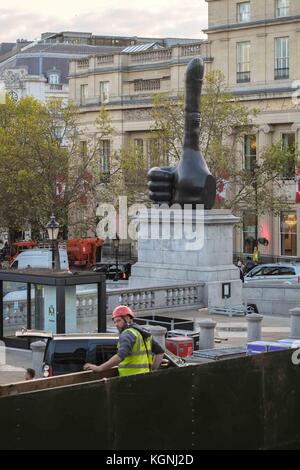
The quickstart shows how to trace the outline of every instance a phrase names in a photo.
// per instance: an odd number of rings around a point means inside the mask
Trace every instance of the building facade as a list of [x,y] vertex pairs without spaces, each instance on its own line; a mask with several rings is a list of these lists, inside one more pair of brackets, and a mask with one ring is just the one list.
[[[261,111],[255,121],[256,127],[255,134],[246,136],[241,151],[244,157],[243,163],[247,169],[265,147],[281,140],[282,144],[291,147],[300,145],[300,110],[299,106],[300,70],[299,52],[300,48],[300,2],[296,0],[251,0],[247,1],[227,0],[206,0],[208,4],[208,29],[206,30],[213,60],[211,67],[221,70],[224,74],[228,89],[247,106],[257,108]],[[265,247],[259,246],[260,252],[267,256],[273,255],[282,258],[294,259],[300,256],[300,206],[295,202],[299,199],[295,168],[285,176],[289,200],[293,209],[274,218],[270,213],[258,219],[258,237],[268,239],[269,245]],[[254,237],[256,221],[254,214],[247,210],[243,218],[243,229],[237,232],[235,250],[241,253],[251,251],[250,239]]]
[[[105,66],[107,58],[119,53],[125,48],[132,47],[151,47],[161,49],[181,40],[170,38],[156,38],[120,36],[103,36],[85,32],[64,31],[57,33],[46,32],[41,34],[41,40],[35,41],[22,40],[15,43],[0,43],[0,101],[5,98],[6,93],[10,94],[13,99],[17,100],[26,96],[31,96],[44,103],[50,98],[59,98],[66,102],[69,100],[69,61],[78,61],[78,71],[83,72],[82,64],[86,64],[87,57],[96,56],[102,56]],[[0,227],[0,240],[8,240],[8,235],[6,229]],[[108,156],[111,146],[107,141],[103,143],[103,154]],[[20,234],[20,239],[30,239],[32,233],[28,230]],[[101,89],[102,101],[107,93],[107,86],[105,82]],[[116,62],[116,70],[118,67],[118,62]],[[71,93],[71,99],[75,98]]]
[[[145,157],[151,145],[151,102],[153,94],[158,92],[175,95],[184,88],[184,74],[187,63],[194,56],[203,56],[208,70],[221,70],[225,77],[227,88],[249,108],[258,108],[261,112],[255,119],[255,132],[245,136],[238,151],[243,155],[242,165],[249,169],[262,150],[273,143],[281,141],[283,145],[290,147],[300,146],[300,112],[299,108],[300,70],[299,52],[300,48],[300,2],[296,0],[206,0],[208,4],[208,17],[207,40],[186,44],[163,44],[155,41],[138,49],[130,47],[113,53],[96,55],[80,60],[71,60],[69,77],[70,97],[80,106],[80,121],[89,134],[95,133],[94,123],[101,104],[109,110],[113,126],[116,131],[113,141],[104,142],[105,151],[101,157],[107,160],[112,153],[128,142],[140,147]],[[235,252],[241,254],[252,253],[254,237],[268,239],[268,245],[259,245],[260,254],[266,259],[295,259],[300,256],[300,208],[297,202],[300,198],[295,170],[285,176],[285,186],[292,209],[277,216],[268,213],[257,220],[253,211],[246,211],[242,214],[243,226],[236,229]]]
[[[0,90],[8,92],[15,100],[25,96],[32,96],[42,102],[46,102],[48,98],[53,97],[60,98],[67,101],[69,96],[68,78],[69,66],[69,60],[74,59],[80,59],[92,54],[105,53],[120,49],[119,45],[97,45],[84,41],[77,41],[81,33],[61,33],[57,34],[43,33],[39,41],[31,42],[22,42],[14,44],[8,44],[4,43],[0,45]],[[90,38],[94,37],[90,34],[86,33]]]
[[151,115],[153,94],[164,93],[176,96],[178,92],[184,90],[184,76],[187,63],[194,56],[201,55],[205,57],[207,61],[211,60],[209,48],[206,43],[194,40],[174,40],[164,39],[164,45],[159,42],[129,46],[120,51],[109,54],[91,56],[82,60],[74,60],[70,62],[69,82],[70,92],[70,98],[79,108],[80,124],[87,139],[96,137],[95,121],[99,113],[100,106],[104,106],[109,113],[111,124],[114,130],[112,139],[101,140],[99,160],[99,171],[105,174],[109,173],[111,166],[112,155],[124,146],[131,145],[137,148],[144,158],[148,157],[150,167],[150,155],[154,144]]
[[[22,40],[16,43],[0,43],[0,91],[7,91],[16,99],[25,96],[32,96],[40,101],[44,102],[51,97],[61,98],[67,101],[69,96],[68,77],[70,60],[81,59],[94,54],[109,54],[137,44],[153,43],[153,39],[144,37],[104,36],[97,35],[87,32],[62,31],[58,33],[42,33],[39,41],[30,41]],[[154,40],[162,47],[165,45],[165,39],[158,38]]]
[[74,60],[70,62],[69,84],[70,90],[70,99],[78,105],[80,110],[80,121],[89,134],[94,134],[95,119],[102,104],[109,111],[112,125],[117,134],[111,144],[111,152],[118,149],[124,144],[137,142],[143,149],[145,154],[147,150],[147,140],[151,138],[150,132],[152,124],[151,119],[152,98],[155,93],[167,93],[175,96],[180,91],[184,90],[184,76],[187,63],[193,56],[202,55],[206,61],[211,61],[209,46],[206,42],[198,42],[167,47],[161,47],[159,43],[154,42],[146,45],[129,47],[119,52],[103,55],[92,56],[83,60]]

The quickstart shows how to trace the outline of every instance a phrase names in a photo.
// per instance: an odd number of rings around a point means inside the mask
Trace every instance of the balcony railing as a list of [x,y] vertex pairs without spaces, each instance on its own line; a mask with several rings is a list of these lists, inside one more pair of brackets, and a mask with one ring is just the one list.
[[89,66],[89,59],[82,59],[77,61],[77,65],[78,69],[87,69]]
[[172,56],[172,50],[170,47],[169,49],[157,50],[132,54],[131,53],[130,60],[132,63],[151,62],[157,62],[170,60]]
[[114,60],[114,56],[112,55],[101,55],[96,57],[96,65],[99,66],[110,64],[113,64]]
[[61,84],[50,84],[50,90],[53,91],[62,91],[63,89],[63,85]]
[[289,68],[277,68],[276,70],[275,68],[275,72],[274,76],[275,80],[282,79],[288,79],[289,77]]
[[[201,44],[190,44],[188,45],[184,45],[180,47],[180,55],[183,56],[190,56],[203,55],[203,45]],[[207,46],[207,44],[204,45]]]
[[247,72],[237,72],[237,83],[243,83],[250,82],[250,71],[245,71]]

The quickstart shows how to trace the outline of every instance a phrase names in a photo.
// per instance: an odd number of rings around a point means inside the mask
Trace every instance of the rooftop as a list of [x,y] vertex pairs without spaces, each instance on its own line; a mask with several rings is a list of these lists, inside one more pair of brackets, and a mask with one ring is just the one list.
[[38,268],[34,269],[12,270],[0,270],[0,281],[6,281],[37,284],[61,286],[66,285],[92,284],[96,283],[105,282],[106,279],[104,274],[91,272],[83,272],[71,273],[64,271],[56,271]]

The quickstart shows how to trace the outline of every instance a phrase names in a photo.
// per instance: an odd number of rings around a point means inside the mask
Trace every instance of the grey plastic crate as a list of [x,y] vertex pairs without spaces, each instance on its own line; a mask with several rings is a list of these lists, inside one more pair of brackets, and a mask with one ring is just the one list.
[[222,348],[203,350],[198,351],[194,351],[193,354],[194,357],[205,358],[213,360],[217,360],[240,356],[248,354],[247,353],[247,348],[244,346],[240,347],[236,347]]

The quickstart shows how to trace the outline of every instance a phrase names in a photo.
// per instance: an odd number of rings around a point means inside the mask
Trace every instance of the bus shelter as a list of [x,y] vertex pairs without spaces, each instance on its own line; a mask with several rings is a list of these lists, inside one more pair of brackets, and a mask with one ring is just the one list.
[[72,273],[66,272],[58,272],[42,269],[27,269],[25,270],[0,270],[0,340],[4,341],[7,346],[25,347],[26,338],[16,338],[15,333],[21,329],[29,329],[50,331],[54,334],[106,332],[106,279],[104,274],[85,272]]

